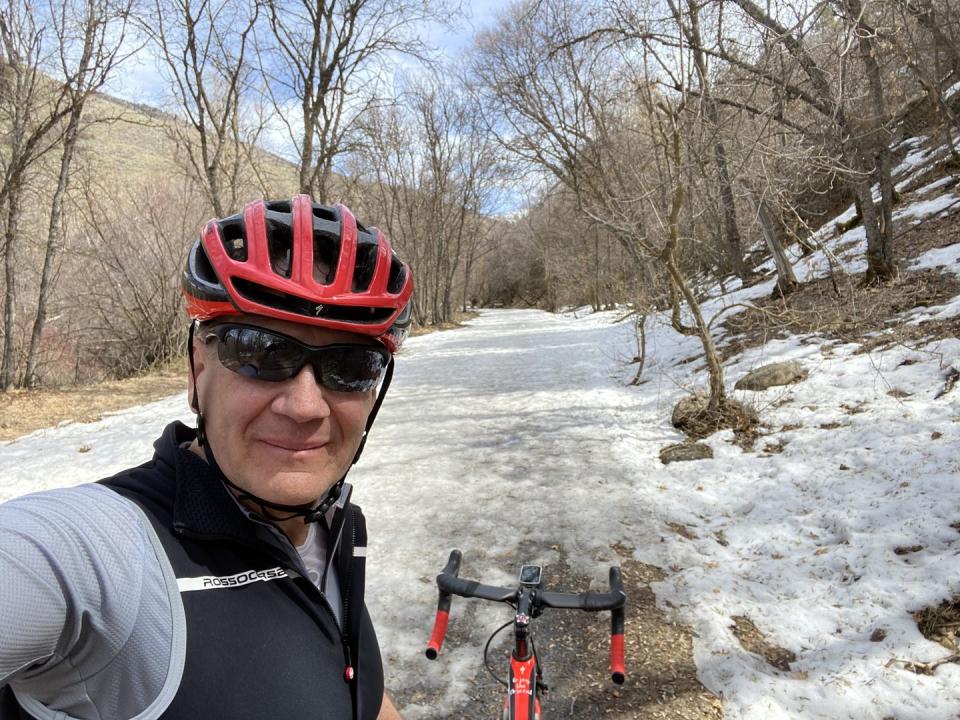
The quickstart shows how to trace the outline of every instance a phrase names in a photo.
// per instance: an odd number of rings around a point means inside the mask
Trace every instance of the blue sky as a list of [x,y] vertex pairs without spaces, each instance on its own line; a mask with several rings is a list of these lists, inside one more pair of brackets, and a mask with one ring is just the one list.
[[[475,32],[488,26],[496,20],[499,14],[509,7],[511,0],[481,0],[474,2],[463,2],[461,17],[456,20],[454,27],[433,23],[423,33],[425,41],[452,60],[469,47]],[[106,92],[129,101],[158,107],[162,106],[165,90],[165,82],[158,72],[156,58],[149,47],[143,47],[126,60],[121,71],[107,84]],[[131,52],[135,47],[134,41],[128,38]]]

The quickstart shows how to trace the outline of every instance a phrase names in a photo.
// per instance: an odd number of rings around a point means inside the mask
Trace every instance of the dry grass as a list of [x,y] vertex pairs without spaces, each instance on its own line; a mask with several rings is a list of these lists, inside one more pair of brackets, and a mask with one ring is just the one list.
[[36,430],[68,422],[96,422],[105,414],[185,392],[187,375],[184,360],[183,367],[177,364],[144,376],[117,381],[107,381],[91,385],[65,389],[19,390],[8,393],[0,393],[0,441],[10,441]]
[[754,307],[727,319],[723,324],[732,339],[719,350],[725,360],[749,348],[759,346],[772,339],[794,334],[819,334],[838,341],[863,343],[866,350],[902,342],[918,341],[924,338],[955,335],[960,320],[929,321],[907,326],[890,321],[898,315],[915,308],[941,304],[960,294],[960,280],[956,275],[931,269],[905,274],[893,282],[880,288],[863,288],[847,282],[838,297],[829,278],[823,278],[805,283],[785,299],[768,299],[757,301]]
[[796,655],[791,651],[770,642],[756,626],[751,619],[745,616],[734,616],[732,631],[744,649],[761,657],[770,665],[782,671],[790,671],[790,663],[796,662]]
[[666,526],[675,533],[689,540],[695,540],[699,537],[689,529],[686,525],[672,521],[666,522]]
[[960,596],[956,596],[950,600],[944,601],[937,606],[929,607],[913,613],[914,618],[921,633],[927,639],[938,643],[953,653],[957,653],[960,647]]
[[410,334],[413,337],[425,335],[437,331],[443,331],[463,327],[464,322],[475,318],[480,315],[476,312],[469,311],[467,312],[458,312],[454,314],[454,319],[451,321],[428,326],[418,326],[413,329]]
[[759,436],[759,416],[754,409],[728,397],[722,403],[718,409],[712,411],[707,404],[709,398],[705,395],[694,395],[680,401],[674,410],[671,423],[692,440],[703,439],[722,429],[733,429],[735,438],[735,442],[745,450],[749,450]]

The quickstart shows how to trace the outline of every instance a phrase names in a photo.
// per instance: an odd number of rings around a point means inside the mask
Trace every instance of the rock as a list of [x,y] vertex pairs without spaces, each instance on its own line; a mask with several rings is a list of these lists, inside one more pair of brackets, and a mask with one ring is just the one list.
[[739,380],[734,389],[758,391],[767,389],[771,387],[788,385],[799,382],[807,378],[808,372],[799,361],[787,361],[765,365],[750,372]]
[[687,442],[667,446],[662,449],[659,454],[661,462],[668,464],[672,462],[678,462],[713,458],[713,452],[711,447],[704,443],[691,443]]

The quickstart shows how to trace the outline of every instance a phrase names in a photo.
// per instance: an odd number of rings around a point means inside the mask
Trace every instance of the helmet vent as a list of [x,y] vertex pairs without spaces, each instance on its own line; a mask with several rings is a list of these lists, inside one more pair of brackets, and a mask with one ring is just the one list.
[[338,222],[339,220],[338,216],[330,209],[321,205],[313,204],[313,213],[315,217],[332,222]]
[[291,201],[271,201],[264,204],[267,211],[286,214],[291,214],[292,212]]
[[357,233],[357,257],[353,272],[353,292],[365,292],[370,289],[370,283],[373,279],[373,274],[377,267],[377,251],[378,245],[376,237],[364,232],[363,234]]
[[391,259],[391,263],[390,276],[387,289],[390,294],[399,294],[405,285],[407,269],[394,253]]
[[313,235],[314,282],[324,285],[329,285],[334,281],[339,254],[340,246],[338,238],[330,233],[315,229]]
[[219,284],[219,280],[206,252],[201,244],[196,255],[196,265],[195,270],[198,277],[211,284]]
[[225,250],[230,258],[235,261],[244,262],[247,260],[247,247],[245,235],[245,227],[241,216],[233,216],[218,223],[220,236]]
[[289,216],[286,222],[268,216],[267,223],[268,250],[271,266],[274,272],[286,278],[290,278],[292,267],[292,252],[293,240],[292,229],[289,223]]

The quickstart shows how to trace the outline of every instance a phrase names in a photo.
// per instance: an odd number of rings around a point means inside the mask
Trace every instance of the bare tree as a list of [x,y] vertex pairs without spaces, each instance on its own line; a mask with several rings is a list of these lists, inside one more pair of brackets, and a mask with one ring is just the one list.
[[[960,30],[960,24],[956,6],[950,3],[942,3],[940,7],[932,0],[896,0],[897,4],[913,17],[929,34],[936,56],[944,55],[954,82],[960,81],[960,39],[957,35]],[[940,73],[937,79],[941,80],[946,73]]]
[[777,211],[769,200],[762,193],[750,188],[750,197],[756,209],[756,214],[763,238],[772,257],[777,271],[777,282],[774,293],[782,297],[794,290],[798,283],[790,262],[785,250],[786,240],[784,228]]
[[246,191],[248,166],[258,158],[245,151],[245,146],[253,146],[262,132],[265,119],[251,125],[246,120],[257,115],[245,112],[245,103],[252,101],[250,56],[254,30],[261,8],[259,0],[241,3],[225,0],[154,0],[151,14],[140,22],[159,51],[168,74],[170,94],[177,114],[183,120],[167,127],[185,157],[191,175],[203,189],[215,214],[221,217],[232,211]]
[[366,120],[364,149],[357,169],[365,169],[370,189],[365,204],[376,204],[376,215],[384,220],[393,238],[409,257],[419,273],[414,303],[418,323],[431,324],[451,321],[457,302],[455,294],[458,282],[462,284],[461,302],[471,281],[472,267],[490,225],[484,216],[490,211],[501,166],[495,144],[478,120],[478,113],[471,97],[459,91],[453,82],[442,79],[421,78],[388,108],[371,112]]
[[[868,239],[866,283],[884,282],[893,276],[891,209],[894,199],[890,177],[888,115],[879,65],[883,52],[876,40],[878,31],[869,24],[865,6],[858,0],[826,0],[812,4],[768,3],[764,9],[753,0],[731,0],[743,13],[743,17],[725,17],[726,33],[718,27],[715,38],[707,45],[700,32],[684,31],[679,39],[627,3],[610,0],[618,22],[590,30],[585,37],[601,36],[642,41],[653,51],[654,44],[663,47],[661,67],[675,91],[680,91],[684,73],[685,44],[694,47],[694,61],[699,54],[720,59],[724,65],[716,75],[740,73],[748,95],[739,98],[711,93],[711,101],[743,112],[763,115],[785,127],[803,132],[808,143],[829,145],[840,174],[854,191]],[[859,69],[869,100],[863,102],[848,79],[854,64],[850,62],[855,47],[861,62]],[[686,24],[675,8],[674,21],[692,29],[692,17],[710,6],[722,9],[728,5],[706,2],[690,5]],[[844,22],[845,36],[826,30],[818,20],[827,12],[835,12]],[[786,117],[785,107],[796,100],[819,115],[815,121],[799,113],[799,122]],[[877,184],[882,192],[879,204],[873,199],[872,186]],[[837,45],[822,52],[826,35]],[[828,71],[828,62],[839,66],[834,78]],[[774,49],[783,48],[789,63]],[[792,24],[783,18],[795,18]]]
[[[579,9],[562,0],[515,5],[514,14],[479,39],[474,71],[483,90],[491,128],[504,145],[524,161],[547,172],[576,197],[580,210],[619,241],[635,268],[636,278],[641,278],[652,260],[666,276],[673,308],[672,323],[677,332],[697,336],[702,344],[710,378],[709,412],[714,416],[724,411],[726,400],[723,374],[708,325],[679,261],[685,239],[681,225],[688,184],[682,137],[681,103],[652,92],[648,65],[632,66],[632,54],[615,54],[598,33],[578,22]],[[673,82],[681,88],[687,86],[684,75],[673,75]],[[657,61],[660,70],[668,74],[671,68]],[[656,156],[660,162],[651,168],[650,158]],[[623,88],[638,88],[625,97]],[[692,323],[684,321],[684,307]]]
[[425,57],[425,47],[416,34],[419,24],[435,16],[432,4],[423,0],[264,0],[267,18],[267,29],[258,32],[258,55],[265,91],[271,99],[277,116],[298,156],[299,191],[326,202],[335,159],[355,148],[352,135],[360,118],[378,103],[386,90],[387,64],[398,56]]
[[[75,259],[95,281],[87,284],[77,295],[84,312],[85,344],[77,352],[114,378],[127,377],[181,357],[185,332],[179,283],[186,247],[183,239],[194,234],[208,213],[205,201],[192,184],[155,176],[139,186],[122,188],[100,186],[93,182],[85,184],[75,210],[85,243],[76,252]],[[130,242],[130,217],[136,217],[138,242]]]
[[[955,159],[960,160],[952,129],[959,124],[957,116],[945,94],[945,87],[960,79],[960,39],[952,39],[950,30],[960,18],[955,10],[951,15],[947,8],[935,7],[934,3],[921,0],[900,0],[896,3],[902,14],[897,20],[902,27],[900,36],[891,36],[890,41],[895,45],[898,55],[922,86],[928,102],[937,115],[943,140],[943,145]],[[911,27],[910,18],[915,20],[916,27]]]
[[[104,84],[121,58],[121,50],[132,5],[131,0],[87,0],[82,6],[66,3],[61,6],[59,20],[54,26],[58,36],[62,71],[69,109],[60,148],[60,162],[56,185],[51,199],[47,238],[36,309],[28,351],[23,383],[27,387],[35,387],[38,381],[37,371],[42,337],[54,283],[55,269],[63,243],[63,204],[70,181],[71,167],[76,150],[87,98]],[[78,44],[80,49],[76,60],[72,59]]]
[[[876,32],[867,25],[859,0],[836,0],[834,6],[848,24],[851,44],[859,41],[862,59],[866,62],[873,102],[873,106],[862,127],[850,113],[844,97],[835,90],[826,71],[814,56],[806,40],[806,29],[801,25],[790,29],[752,0],[733,0],[753,21],[770,32],[775,41],[783,45],[809,81],[809,91],[792,84],[789,90],[821,115],[832,132],[847,167],[847,178],[854,190],[866,233],[868,267],[865,282],[871,284],[891,279],[894,272],[892,245],[893,228],[891,221],[893,200],[888,147],[889,136],[884,132],[885,112],[882,84],[876,85],[876,67],[868,61],[876,58],[877,49],[872,40]],[[751,71],[758,77],[770,78],[771,74],[759,66],[742,61],[727,50],[721,52],[725,59]],[[882,192],[880,208],[875,204],[871,188],[874,182],[879,184]]]
[[752,276],[744,261],[741,239],[737,221],[733,185],[727,155],[727,151],[721,132],[721,118],[720,109],[713,96],[712,81],[707,55],[703,50],[704,45],[700,25],[701,6],[694,0],[686,0],[687,12],[685,17],[675,0],[668,0],[674,19],[688,41],[699,87],[697,98],[711,135],[713,159],[717,174],[717,184],[722,212],[721,234],[726,258],[732,270],[745,282]]
[[[124,10],[117,14],[118,5],[92,2],[44,5],[16,0],[8,0],[0,9],[0,119],[7,130],[0,158],[3,174],[0,196],[6,219],[2,248],[5,281],[2,362],[0,366],[0,387],[7,392],[16,384],[18,340],[17,336],[18,296],[17,285],[18,253],[23,196],[31,171],[42,157],[58,146],[70,125],[66,120],[71,115],[76,101],[101,85],[109,68],[100,61],[107,57],[117,58],[110,46],[123,38],[104,29],[112,20],[124,17]],[[84,54],[88,29],[92,34],[93,50],[90,56]],[[82,28],[79,38],[73,33],[76,27]],[[100,53],[98,65],[90,59]],[[87,23],[91,16],[99,19]],[[76,91],[84,86],[88,91]]]

